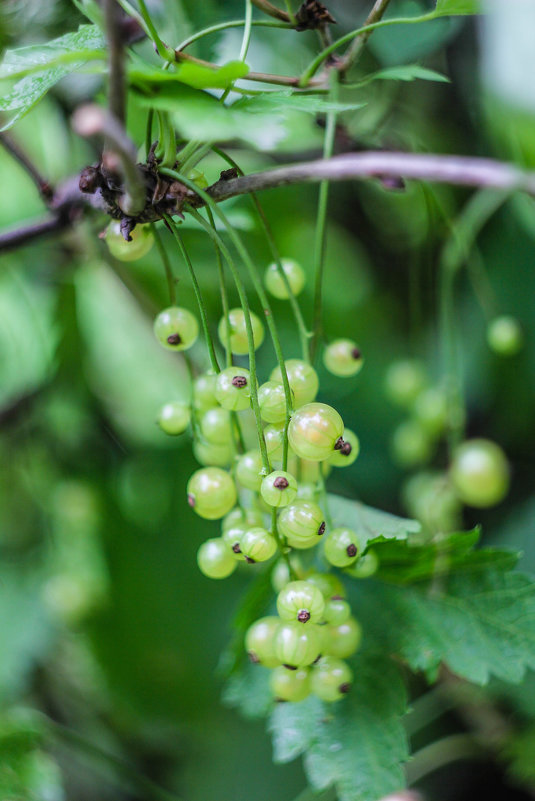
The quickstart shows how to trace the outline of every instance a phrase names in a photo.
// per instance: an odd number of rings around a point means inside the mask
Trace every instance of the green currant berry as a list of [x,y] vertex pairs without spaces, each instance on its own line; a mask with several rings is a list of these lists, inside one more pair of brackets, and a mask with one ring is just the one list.
[[270,688],[274,698],[284,701],[294,702],[298,702],[305,699],[310,693],[310,678],[308,668],[303,668],[295,670],[289,670],[282,666],[273,669],[269,679]]
[[287,472],[281,471],[274,471],[263,478],[260,489],[261,495],[263,499],[269,506],[278,508],[286,506],[293,501],[297,493],[297,482],[293,475]]
[[258,392],[258,400],[262,419],[269,423],[281,423],[285,421],[286,417],[286,401],[283,384],[273,381],[268,381],[260,386]]
[[[289,384],[294,396],[294,407],[298,408],[313,401],[316,397],[319,387],[319,379],[317,374],[313,367],[302,360],[294,359],[289,359],[284,362]],[[282,383],[282,376],[280,367],[276,367],[270,375],[270,380],[275,382]]]
[[229,445],[233,443],[232,424],[232,419],[229,410],[219,407],[206,410],[199,420],[200,429],[202,436],[209,442],[218,445]]
[[138,224],[130,233],[131,241],[126,241],[124,238],[120,228],[120,221],[113,220],[107,227],[105,235],[105,240],[111,254],[120,261],[133,261],[141,258],[149,252],[154,243],[154,238],[149,225],[142,225]]
[[360,372],[363,365],[363,360],[360,348],[355,342],[349,339],[337,339],[330,343],[325,349],[323,355],[324,364],[327,370],[335,376],[344,377],[348,377],[353,376]]
[[227,545],[221,538],[214,538],[206,541],[198,548],[197,559],[198,565],[202,573],[206,576],[213,579],[222,579],[227,577],[235,570],[237,563]]
[[204,411],[218,406],[218,402],[215,396],[217,376],[215,373],[206,373],[198,376],[193,383],[193,406],[198,411]]
[[247,530],[242,538],[240,546],[245,559],[250,563],[267,561],[277,552],[277,544],[276,540],[265,528],[259,527],[255,527]]
[[284,424],[280,424],[276,425],[269,425],[263,430],[268,456],[273,459],[282,459],[283,452],[284,430]]
[[251,385],[250,371],[245,368],[232,367],[224,370],[217,376],[215,395],[220,405],[226,409],[234,411],[240,411],[250,407]]
[[334,702],[344,697],[350,690],[353,679],[353,675],[349,666],[342,660],[329,656],[325,656],[320,659],[318,663],[311,672],[310,682],[310,686],[312,693],[325,702]]
[[388,398],[397,405],[404,407],[409,407],[426,386],[428,382],[425,366],[421,362],[414,360],[397,361],[390,365],[385,376],[385,388]]
[[262,512],[256,509],[250,508],[245,510],[239,507],[236,507],[227,514],[222,522],[222,531],[225,532],[228,528],[239,527],[245,529],[258,526],[262,527],[264,520]]
[[323,616],[325,621],[329,624],[337,626],[345,622],[350,618],[351,612],[351,607],[345,600],[336,596],[326,601]]
[[160,427],[166,434],[173,435],[178,435],[183,433],[186,429],[190,421],[191,415],[190,407],[178,401],[174,401],[166,404],[160,410],[157,421]]
[[202,440],[195,440],[193,447],[193,452],[195,457],[199,463],[205,466],[209,466],[226,467],[230,465],[234,459],[235,453],[233,445],[228,443],[227,444],[219,445]]
[[432,387],[419,394],[414,403],[413,412],[416,419],[429,434],[434,437],[439,436],[444,430],[446,426],[448,409],[446,395],[442,390],[436,387]]
[[154,331],[157,338],[163,347],[175,351],[182,351],[188,349],[194,344],[197,339],[199,331],[198,321],[195,317],[189,310],[179,307],[169,307],[158,314],[154,322]]
[[494,318],[489,324],[487,330],[487,341],[490,349],[496,354],[507,357],[516,355],[521,349],[523,345],[523,335],[522,330],[517,319],[512,316],[505,315]]
[[279,530],[284,536],[293,540],[301,540],[308,541],[311,539],[317,543],[325,532],[325,519],[322,510],[314,501],[296,500],[289,505],[282,509],[278,517],[278,526]]
[[345,428],[342,436],[344,444],[329,457],[328,464],[338,467],[346,467],[350,465],[355,461],[359,454],[360,448],[360,443],[358,438],[354,432],[349,429]]
[[360,545],[358,536],[353,530],[344,527],[340,527],[332,530],[327,536],[324,541],[324,548],[325,558],[333,565],[337,567],[346,567],[354,563],[360,554]]
[[223,531],[221,538],[231,550],[234,558],[240,561],[246,561],[245,557],[242,552],[241,547],[241,542],[246,530],[245,528],[238,526],[233,526]]
[[500,502],[506,496],[509,486],[509,472],[507,460],[503,450],[496,444],[486,439],[475,439],[464,442],[455,452],[450,470],[451,480],[461,500],[468,505],[480,508],[490,507]]
[[[289,583],[291,579],[288,565],[286,559],[280,559],[276,564],[271,574],[271,582],[274,590],[278,593]],[[292,569],[294,571],[295,575],[299,577],[303,575],[303,569],[300,561],[296,554],[291,554],[289,558]]]
[[334,596],[345,597],[346,594],[344,585],[338,577],[332,573],[321,573],[313,571],[304,578],[307,582],[312,584],[320,590],[326,600]]
[[300,482],[298,488],[297,499],[307,501],[315,502],[318,494],[318,488],[317,484],[313,483],[304,483]]
[[392,450],[393,456],[398,464],[404,467],[412,467],[427,462],[433,454],[434,444],[425,428],[416,420],[409,419],[403,422],[395,429],[392,440]]
[[233,479],[227,472],[217,467],[207,467],[194,472],[188,482],[187,489],[188,503],[195,511],[200,516],[207,519],[217,519],[226,515],[236,503],[237,495]]
[[296,621],[281,622],[274,636],[274,648],[276,656],[282,664],[291,668],[305,667],[313,663],[320,654],[320,638],[315,625],[304,626]]
[[206,189],[209,185],[205,175],[203,172],[195,168],[189,171],[188,177],[192,181],[201,189]]
[[343,659],[352,655],[358,648],[362,639],[362,630],[360,625],[352,616],[349,619],[338,625],[331,625],[327,627],[328,640],[323,653]]
[[[228,321],[230,324],[230,343],[232,353],[239,355],[244,355],[248,353],[248,343],[244,311],[240,308],[229,310]],[[264,337],[264,327],[259,317],[252,312],[250,314],[253,333],[253,339],[255,351],[259,348],[263,341]],[[226,318],[221,318],[218,328],[218,333],[221,343],[225,348],[227,341],[227,322]]]
[[371,577],[376,573],[379,566],[379,559],[374,551],[369,551],[359,558],[346,572],[354,578],[363,579]]
[[236,479],[245,488],[255,492],[259,492],[263,477],[263,463],[260,451],[256,450],[252,450],[247,452],[240,457],[236,466]]
[[344,430],[343,420],[336,410],[330,406],[320,403],[310,403],[298,408],[291,417],[288,434],[291,447],[300,458],[315,461],[322,461],[329,458],[335,449],[343,445],[342,435]]
[[[294,296],[298,296],[304,288],[306,277],[302,268],[295,260],[288,258],[282,258],[281,261],[282,270],[288,282],[288,287],[282,276],[278,263],[271,263],[266,269],[264,277],[264,282],[267,290],[273,297],[284,300],[289,298],[291,293]],[[289,285],[290,292],[287,290]]]
[[462,507],[461,502],[447,474],[431,472],[420,472],[408,478],[402,489],[402,497],[405,507],[410,515],[420,520],[425,527],[433,533],[455,531],[460,524],[461,511]]
[[306,581],[294,581],[287,584],[279,593],[277,599],[277,611],[282,620],[295,620],[302,623],[310,622],[315,623],[319,622],[322,618],[324,607],[324,599],[321,591]]
[[255,663],[259,663],[269,668],[273,668],[281,665],[281,661],[275,656],[274,639],[281,622],[279,618],[275,616],[268,616],[259,619],[252,624],[247,631],[245,638],[245,647],[251,661]]

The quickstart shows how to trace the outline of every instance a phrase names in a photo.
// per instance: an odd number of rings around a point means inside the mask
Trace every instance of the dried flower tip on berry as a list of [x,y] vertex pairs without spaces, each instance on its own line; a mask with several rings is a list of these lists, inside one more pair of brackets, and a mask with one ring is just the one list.
[[289,483],[287,479],[282,476],[278,476],[273,483],[273,486],[278,489],[282,490],[286,489],[289,485]]
[[317,532],[318,536],[322,536],[325,532],[326,528],[326,524],[324,520],[319,527]]
[[350,455],[352,451],[352,447],[350,443],[348,442],[344,442],[344,443],[340,449],[340,453],[346,456]]
[[347,694],[351,689],[351,683],[347,682],[342,684],[339,687],[339,691],[344,694]]
[[358,347],[354,347],[351,352],[351,356],[356,360],[360,359],[362,354],[361,355],[361,351]]
[[245,561],[249,564],[255,564],[256,562],[256,560],[250,557],[246,556],[245,557]]
[[282,666],[287,669],[290,670],[294,671],[297,670],[297,667],[289,664],[283,664]]
[[188,494],[187,498],[189,506],[193,508],[195,505],[195,498],[192,494]]
[[254,652],[250,651],[249,653],[248,651],[248,657],[251,663],[254,664],[258,664],[261,662],[260,661]]
[[307,622],[310,618],[311,616],[309,611],[305,609],[300,609],[297,615],[297,619],[298,621],[303,623]]
[[236,554],[241,554],[241,550],[239,542],[237,542],[232,545],[232,551]]
[[234,387],[238,388],[242,388],[246,387],[248,382],[246,377],[242,375],[236,375],[232,380],[231,382]]
[[345,443],[345,442],[341,436],[335,441],[334,448],[336,450],[341,450]]
[[357,552],[357,547],[353,544],[351,544],[347,546],[346,550],[348,557],[352,557],[356,556]]
[[178,345],[182,342],[180,335],[177,333],[172,333],[174,334],[170,334],[167,338],[167,342],[171,345]]

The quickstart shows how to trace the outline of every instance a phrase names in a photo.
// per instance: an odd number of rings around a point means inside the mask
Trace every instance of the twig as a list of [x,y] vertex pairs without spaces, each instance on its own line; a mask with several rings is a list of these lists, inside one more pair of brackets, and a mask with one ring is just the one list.
[[254,5],[265,13],[275,18],[285,22],[291,22],[290,15],[285,11],[275,6],[267,0],[252,0],[253,5]]
[[414,784],[424,777],[438,769],[455,761],[482,759],[488,759],[489,755],[488,749],[485,748],[469,734],[455,734],[443,738],[425,746],[414,754],[411,761],[406,767],[407,777],[409,784]]
[[71,225],[72,219],[66,215],[52,216],[0,233],[0,252],[6,252],[28,244],[35,240],[54,233],[58,233],[67,228]]
[[15,141],[7,133],[0,133],[0,142],[3,146],[26,171],[37,187],[42,197],[47,201],[51,199],[53,195],[53,189],[49,182],[42,176],[37,168]]
[[[369,38],[373,34],[373,29],[364,32],[355,38],[345,55],[339,60],[336,66],[340,74],[343,75],[354,65],[359,58]],[[381,20],[391,0],[376,0],[373,7],[364,23],[364,27],[375,24]]]
[[104,14],[109,53],[108,62],[108,102],[110,113],[123,125],[126,116],[125,91],[125,80],[123,34],[120,23],[121,19],[120,5],[114,0],[104,0]]

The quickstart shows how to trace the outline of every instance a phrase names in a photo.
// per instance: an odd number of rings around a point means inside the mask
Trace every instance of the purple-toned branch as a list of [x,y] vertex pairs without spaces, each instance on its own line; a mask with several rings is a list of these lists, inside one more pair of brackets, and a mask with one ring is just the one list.
[[0,143],[24,169],[37,187],[42,197],[47,201],[51,199],[53,194],[53,190],[50,184],[41,174],[34,164],[18,144],[7,134],[3,132],[0,135]]
[[268,15],[285,22],[291,22],[289,14],[285,11],[280,9],[268,1],[270,0],[251,0],[254,6],[255,6]]
[[[336,67],[342,76],[358,60],[369,38],[373,32],[373,29],[362,33],[355,38],[345,54],[338,62]],[[363,24],[364,28],[381,20],[391,0],[376,0],[368,16]]]

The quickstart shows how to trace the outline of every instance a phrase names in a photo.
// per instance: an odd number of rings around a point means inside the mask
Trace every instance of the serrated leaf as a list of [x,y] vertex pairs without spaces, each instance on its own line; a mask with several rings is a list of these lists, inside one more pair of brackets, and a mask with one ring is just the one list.
[[491,674],[508,682],[519,682],[528,667],[535,667],[535,583],[527,576],[517,572],[503,573],[491,566],[480,570],[439,577],[434,581],[421,584],[416,587],[397,587],[373,581],[359,583],[359,618],[368,637],[387,652],[400,655],[413,669],[434,673],[443,662],[456,674],[478,684],[486,684]]
[[185,62],[176,66],[174,70],[158,70],[148,64],[140,63],[129,68],[128,75],[131,82],[137,85],[158,85],[166,83],[179,82],[197,89],[214,88],[228,88],[238,79],[244,77],[249,71],[249,66],[242,61],[231,61],[216,69],[193,63]]
[[408,759],[407,743],[401,719],[406,710],[406,692],[397,669],[389,660],[363,653],[354,661],[355,681],[350,694],[340,702],[328,706],[312,696],[301,703],[276,705],[268,727],[273,734],[274,757],[275,762],[288,762],[303,754],[306,775],[313,788],[319,790],[334,786],[340,801],[373,801],[404,787],[405,782],[402,763]]
[[385,539],[394,539],[403,540],[407,538],[409,534],[418,534],[421,530],[421,525],[418,521],[401,518],[365,505],[361,502],[330,494],[327,498],[334,526],[345,526],[354,530],[358,535],[361,542],[361,547],[365,548],[371,545],[376,541],[381,541]]
[[436,16],[465,15],[471,15],[481,13],[481,5],[480,0],[437,0],[435,12]]
[[269,686],[269,680],[270,670],[260,665],[247,662],[243,666],[241,670],[230,677],[225,686],[222,696],[223,703],[238,710],[247,718],[253,719],[267,716],[272,708],[274,701]]
[[46,44],[34,45],[6,52],[0,68],[0,78],[7,79],[23,75],[7,93],[0,97],[0,111],[13,111],[0,130],[6,130],[29,111],[59,80],[82,65],[94,52],[102,50],[105,46],[103,35],[95,25],[81,25],[77,31],[66,34]]
[[358,85],[365,85],[376,80],[387,80],[408,81],[421,80],[441,82],[450,82],[449,78],[433,70],[421,66],[417,64],[408,64],[394,67],[386,68],[363,78]]
[[364,102],[352,103],[332,102],[324,99],[316,95],[299,93],[288,90],[277,92],[266,92],[250,98],[245,98],[236,102],[234,108],[254,113],[270,111],[300,111],[313,114],[357,110],[366,105]]

